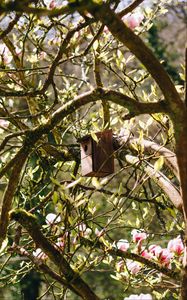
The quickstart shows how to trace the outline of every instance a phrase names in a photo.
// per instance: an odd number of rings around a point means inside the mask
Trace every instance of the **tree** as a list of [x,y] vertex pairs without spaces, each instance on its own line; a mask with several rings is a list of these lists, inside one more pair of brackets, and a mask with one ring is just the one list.
[[[186,101],[182,97],[183,89],[176,88],[162,64],[146,44],[147,32],[153,24],[154,19],[166,12],[164,3],[147,8],[142,5],[144,0],[136,0],[124,8],[124,1],[68,1],[50,2],[39,0],[21,2],[16,0],[1,2],[0,7],[2,29],[0,33],[1,47],[0,94],[1,98],[0,119],[2,139],[0,147],[1,155],[1,174],[3,191],[0,224],[0,231],[2,286],[11,285],[20,281],[21,292],[26,295],[27,287],[32,274],[38,283],[37,294],[42,280],[47,285],[43,297],[49,294],[56,299],[100,299],[104,297],[108,299],[123,299],[133,293],[150,293],[157,299],[178,299],[180,293],[182,300],[187,298],[186,223],[187,205],[187,158],[186,154],[187,140],[187,120]],[[115,174],[101,178],[81,177],[79,139],[89,133],[97,143],[95,132],[108,129],[113,128],[113,143],[115,159]],[[117,295],[112,295],[114,288]]]

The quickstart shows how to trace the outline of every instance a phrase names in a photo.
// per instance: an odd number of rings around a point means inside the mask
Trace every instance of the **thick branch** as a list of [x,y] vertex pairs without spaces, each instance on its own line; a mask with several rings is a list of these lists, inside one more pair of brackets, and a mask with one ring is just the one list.
[[143,139],[142,140],[133,137],[128,134],[121,137],[116,137],[116,139],[114,139],[114,145],[115,149],[124,149],[122,148],[130,149],[134,150],[133,144],[139,145],[144,147],[145,152],[150,154],[153,153],[155,157],[156,156],[160,156],[160,155],[164,156],[164,163],[168,166],[175,176],[179,179],[179,173],[177,161],[175,153],[163,146],[151,141]]
[[60,251],[56,248],[53,245],[42,233],[40,227],[37,222],[36,218],[31,214],[23,210],[15,210],[11,212],[10,218],[14,220],[19,222],[28,232],[31,237],[38,247],[42,249],[47,255],[54,264],[58,267],[60,271],[66,279],[69,284],[83,299],[92,300],[100,300],[92,291],[89,287],[81,278],[78,273],[75,272],[71,267]]
[[[143,169],[146,174],[147,172],[147,175],[151,177],[151,178],[164,192],[169,198],[173,204],[178,210],[182,211],[182,198],[179,191],[175,185],[161,172],[160,171],[156,171],[152,165],[150,163],[146,162],[141,162],[141,164],[140,166],[141,168],[143,163]],[[139,162],[140,162],[138,158],[130,155],[126,155],[126,160],[132,164],[139,164]]]
[[178,280],[180,279],[179,275],[180,273],[171,270],[158,264],[151,260],[149,260],[135,253],[128,252],[125,252],[113,247],[111,248],[106,248],[106,247],[103,243],[99,242],[101,241],[93,242],[90,240],[83,238],[82,239],[82,240],[84,244],[93,248],[94,247],[104,250],[104,252],[109,254],[115,257],[117,256],[122,258],[129,259],[140,262],[140,263],[144,264],[152,269],[154,269],[173,279]]
[[6,236],[7,229],[9,221],[9,212],[11,208],[12,204],[12,200],[13,198],[18,185],[22,168],[27,158],[28,153],[26,151],[22,151],[22,148],[18,153],[16,163],[13,168],[9,179],[9,182],[5,191],[4,194],[2,201],[2,208],[0,218],[0,246],[1,248],[2,243]]
[[134,33],[131,29],[127,27],[124,23],[110,8],[107,4],[97,5],[93,4],[92,8],[88,7],[89,12],[98,20],[102,22],[102,24],[106,25],[111,32],[115,38],[125,45],[144,65],[155,80],[160,88],[163,94],[169,105],[168,108],[168,112],[172,113],[173,112],[181,114],[181,108],[182,110],[184,105],[180,98],[180,97],[175,88],[175,87],[166,71],[149,48],[145,45],[141,38]]

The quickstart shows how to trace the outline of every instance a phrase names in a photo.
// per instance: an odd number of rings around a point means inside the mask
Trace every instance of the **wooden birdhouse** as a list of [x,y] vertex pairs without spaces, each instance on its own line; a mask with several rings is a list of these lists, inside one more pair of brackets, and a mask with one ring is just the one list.
[[81,152],[81,160],[82,176],[95,177],[103,177],[113,173],[114,171],[114,160],[113,151],[112,130],[106,130],[102,132],[98,132],[94,134],[95,138],[94,138],[90,135],[88,135],[84,137],[80,140]]

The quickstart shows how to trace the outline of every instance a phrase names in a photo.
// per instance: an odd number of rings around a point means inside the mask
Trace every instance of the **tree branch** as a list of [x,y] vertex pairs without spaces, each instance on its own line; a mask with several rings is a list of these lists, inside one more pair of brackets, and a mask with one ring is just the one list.
[[31,214],[21,209],[17,209],[10,213],[10,218],[18,222],[26,229],[33,240],[38,246],[40,248],[44,251],[53,263],[58,267],[60,271],[66,279],[68,283],[83,299],[88,300],[100,300],[93,292],[85,282],[81,278],[78,273],[74,271],[58,249],[54,247],[52,243],[42,234],[41,229],[37,222],[37,219]]
[[[161,172],[160,171],[156,171],[153,166],[149,163],[144,161],[141,161],[140,169],[141,168],[143,163],[143,169],[150,177],[165,193],[169,198],[173,204],[178,210],[182,211],[182,207],[183,201],[182,203],[182,198],[179,191],[175,185]],[[131,155],[126,155],[126,160],[130,163],[134,165],[135,164],[136,165],[140,163],[139,159],[138,158]]]
[[184,110],[184,105],[174,85],[169,76],[162,66],[153,53],[144,43],[141,38],[134,33],[131,29],[127,27],[121,19],[110,9],[109,5],[105,4],[96,5],[92,3],[92,8],[90,5],[88,8],[89,12],[98,20],[102,22],[102,24],[106,25],[114,37],[127,47],[144,65],[155,80],[160,88],[165,98],[168,103],[168,111],[173,120],[176,116],[176,112],[181,116],[181,110]]
[[180,279],[180,272],[173,271],[169,269],[158,264],[151,260],[149,260],[135,253],[132,253],[127,251],[125,252],[113,247],[112,248],[108,248],[101,242],[100,241],[94,242],[85,238],[81,238],[81,239],[83,243],[84,244],[91,247],[91,248],[95,247],[101,249],[106,253],[111,255],[115,257],[117,256],[122,258],[129,259],[140,262],[140,263],[144,264],[152,269],[154,269],[173,279],[181,280]]

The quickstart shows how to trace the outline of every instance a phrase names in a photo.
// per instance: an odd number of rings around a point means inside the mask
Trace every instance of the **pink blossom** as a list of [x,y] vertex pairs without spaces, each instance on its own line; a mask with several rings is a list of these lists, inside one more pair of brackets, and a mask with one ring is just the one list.
[[159,259],[159,262],[163,265],[169,267],[171,262],[171,258],[174,256],[167,250],[169,249],[162,249],[162,250],[158,259]]
[[141,256],[147,259],[152,259],[153,255],[152,253],[145,249],[141,252]]
[[59,237],[57,240],[56,246],[62,250],[64,249],[65,245],[65,237]]
[[159,246],[155,245],[151,245],[149,248],[149,252],[153,254],[157,259],[159,263],[165,266],[169,267],[170,265],[171,259],[173,256],[168,249],[164,248],[164,249]]
[[179,256],[180,255],[184,252],[184,246],[182,241],[179,235],[178,237],[174,239],[169,241],[167,248],[169,251],[174,253]]
[[129,14],[124,17],[123,20],[129,28],[133,30],[134,29],[139,26],[140,26],[140,24],[142,21],[144,17],[143,16],[141,13],[131,13],[133,14]]
[[56,215],[57,214],[51,213],[49,213],[46,217],[46,222],[47,224],[52,226],[53,225],[59,223],[61,221],[61,217]]
[[131,233],[132,235],[133,242],[138,243],[138,242],[140,243],[147,238],[147,234],[145,232],[136,230],[137,229],[133,229]]
[[162,249],[160,246],[156,245],[150,245],[149,248],[149,252],[153,254],[154,256],[159,257],[160,253],[161,253]]
[[140,271],[141,267],[141,265],[137,262],[129,260],[127,262],[127,267],[130,272],[130,273],[135,275],[136,274]]
[[85,232],[86,230],[86,225],[83,223],[82,223],[78,225],[78,228],[80,232]]
[[52,0],[49,4],[49,8],[52,9],[56,7],[56,5],[55,0]]
[[78,225],[78,229],[80,233],[80,235],[88,238],[92,232],[92,230],[91,229],[86,227],[86,224],[82,223]]
[[97,227],[95,230],[95,235],[96,233],[97,237],[100,237],[104,235],[105,233],[105,229],[103,229],[99,231]]
[[39,248],[37,248],[34,252],[33,250],[33,255],[39,259],[43,260],[47,259],[47,255]]
[[7,128],[9,125],[9,121],[2,119],[0,119],[0,127],[2,127]]
[[126,252],[128,250],[129,246],[129,242],[126,240],[122,239],[118,241],[116,245],[119,250]]

